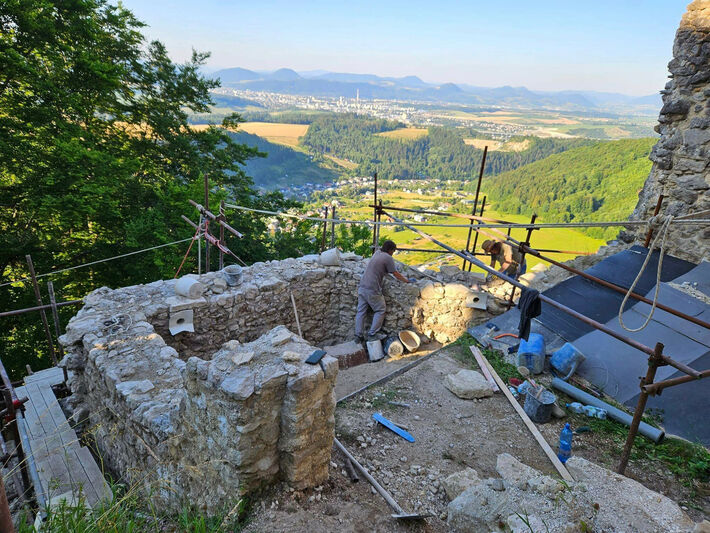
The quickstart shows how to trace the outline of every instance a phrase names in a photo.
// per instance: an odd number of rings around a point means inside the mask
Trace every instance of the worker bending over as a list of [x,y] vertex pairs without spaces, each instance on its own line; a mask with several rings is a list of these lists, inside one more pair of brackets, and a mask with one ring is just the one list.
[[496,261],[501,264],[498,271],[516,279],[526,272],[527,265],[523,255],[520,251],[509,244],[493,240],[486,240],[481,244],[484,251],[491,256],[490,266],[494,268]]
[[357,312],[355,324],[355,334],[357,342],[364,342],[364,323],[368,307],[372,309],[374,313],[367,340],[380,340],[384,337],[379,333],[384,321],[386,304],[382,291],[383,278],[387,273],[392,274],[399,280],[406,283],[412,282],[397,271],[392,256],[396,249],[396,244],[390,240],[386,240],[380,250],[376,251],[369,262],[358,286],[358,297]]

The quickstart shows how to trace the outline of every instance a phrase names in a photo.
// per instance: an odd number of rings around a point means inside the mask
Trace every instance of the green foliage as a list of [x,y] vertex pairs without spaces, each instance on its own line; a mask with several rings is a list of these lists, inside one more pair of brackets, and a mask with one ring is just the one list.
[[522,377],[518,371],[516,366],[506,362],[503,354],[499,351],[482,347],[472,335],[466,333],[453,343],[454,344],[461,347],[461,351],[455,357],[475,370],[479,368],[477,361],[469,349],[471,345],[478,346],[490,364],[502,380],[507,383],[510,378],[516,378],[521,379]]
[[[496,211],[518,214],[528,214],[537,213],[547,221],[553,222],[618,220],[627,218],[637,202],[637,195],[650,171],[651,163],[647,158],[655,139],[636,139],[620,141],[598,142],[592,145],[575,148],[530,164],[522,168],[501,174],[486,182],[484,189],[494,203]],[[619,228],[589,228],[584,231],[593,237],[611,239],[618,233]]]
[[[398,178],[409,179],[427,177],[442,179],[467,180],[477,173],[483,151],[464,143],[463,139],[470,131],[443,127],[429,127],[428,135],[412,140],[389,138],[374,134],[403,126],[396,122],[350,115],[328,115],[313,121],[302,141],[303,145],[313,152],[332,155],[351,160],[359,165],[355,172],[360,175],[369,175],[376,171],[383,178]],[[572,147],[588,144],[586,140],[541,139],[533,137],[528,148],[519,152],[490,152],[487,157],[486,170],[487,174],[495,174],[518,167]]]
[[263,158],[253,159],[246,163],[245,172],[254,179],[255,185],[270,189],[288,186],[292,187],[308,183],[320,184],[334,181],[338,176],[337,172],[316,163],[311,156],[288,147],[270,142],[263,138],[256,135],[243,132],[229,132],[230,136],[234,142],[253,147],[267,155]]

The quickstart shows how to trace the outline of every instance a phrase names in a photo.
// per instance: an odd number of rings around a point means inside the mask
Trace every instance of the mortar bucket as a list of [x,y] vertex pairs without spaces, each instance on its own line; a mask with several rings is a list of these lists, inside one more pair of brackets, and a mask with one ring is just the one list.
[[406,349],[410,352],[414,352],[419,349],[421,342],[420,338],[414,331],[408,330],[404,330],[399,333],[399,339]]
[[337,248],[333,248],[320,253],[320,263],[325,266],[340,266],[341,262],[339,250]]
[[375,362],[381,360],[385,355],[383,349],[381,340],[373,340],[366,343],[368,355],[370,362]]
[[404,346],[396,336],[391,336],[385,340],[384,345],[384,352],[389,356],[398,356],[404,354]]
[[229,286],[235,286],[241,283],[242,279],[243,271],[242,267],[238,265],[229,265],[224,267],[222,271],[224,275],[225,280]]
[[533,422],[540,423],[545,423],[549,421],[551,417],[554,404],[556,400],[556,396],[548,390],[543,391],[539,398],[535,398],[535,397],[531,390],[528,390],[526,396],[524,407],[525,412]]

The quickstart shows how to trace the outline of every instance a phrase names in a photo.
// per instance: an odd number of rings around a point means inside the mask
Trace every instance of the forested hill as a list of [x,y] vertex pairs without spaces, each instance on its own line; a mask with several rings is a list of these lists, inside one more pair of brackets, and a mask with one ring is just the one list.
[[[314,153],[327,154],[350,160],[358,164],[357,173],[361,175],[369,175],[376,171],[384,178],[401,178],[405,179],[425,177],[466,180],[477,174],[483,151],[463,142],[464,132],[453,128],[430,127],[426,136],[412,140],[384,137],[376,134],[403,126],[397,122],[347,115],[320,117],[313,121],[301,143]],[[593,141],[578,139],[543,139],[530,136],[528,149],[517,152],[490,152],[487,158],[486,173],[494,174],[513,169],[567,149],[591,143]]]
[[[597,142],[593,145],[580,147],[556,154],[518,169],[504,173],[484,182],[484,190],[499,212],[525,214],[536,213],[547,221],[587,221],[620,220],[627,218],[637,203],[638,193],[649,173],[651,165],[648,155],[656,139],[641,139]],[[620,228],[592,228],[585,232],[595,237],[611,239],[617,234]]]
[[307,183],[319,184],[334,181],[338,175],[334,170],[324,167],[307,154],[282,145],[276,144],[256,135],[243,132],[229,132],[229,136],[237,143],[253,147],[266,154],[266,157],[249,159],[245,165],[245,173],[254,180],[255,185],[268,189],[277,189],[284,186],[298,186]]

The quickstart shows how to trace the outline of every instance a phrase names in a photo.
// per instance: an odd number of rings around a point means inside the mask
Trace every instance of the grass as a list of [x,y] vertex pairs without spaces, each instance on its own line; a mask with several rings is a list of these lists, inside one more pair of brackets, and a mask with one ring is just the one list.
[[428,130],[425,128],[408,127],[406,128],[401,128],[389,131],[377,133],[376,135],[384,137],[407,140],[414,140],[428,135]]
[[[40,530],[55,533],[114,533],[153,532],[158,533],[173,532],[196,533],[240,532],[248,522],[250,510],[249,500],[245,498],[239,499],[232,508],[211,516],[186,506],[178,513],[171,514],[157,508],[150,502],[140,496],[137,490],[126,490],[122,485],[112,485],[113,501],[92,509],[87,506],[82,495],[76,505],[63,501],[49,509]],[[17,525],[17,533],[33,533],[37,531],[31,522],[21,517]]]
[[294,148],[299,146],[299,138],[305,135],[309,126],[305,124],[272,123],[262,122],[244,122],[239,125],[239,130],[256,135],[274,143],[288,146]]
[[460,350],[454,355],[458,360],[473,369],[479,369],[478,364],[469,347],[472,345],[479,347],[488,361],[503,381],[507,383],[510,378],[514,378],[523,379],[518,371],[516,366],[506,362],[503,355],[500,351],[484,348],[476,341],[474,337],[466,333],[458,339],[452,344],[460,347]]

